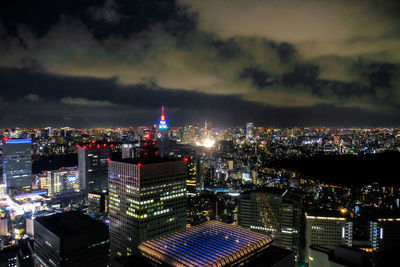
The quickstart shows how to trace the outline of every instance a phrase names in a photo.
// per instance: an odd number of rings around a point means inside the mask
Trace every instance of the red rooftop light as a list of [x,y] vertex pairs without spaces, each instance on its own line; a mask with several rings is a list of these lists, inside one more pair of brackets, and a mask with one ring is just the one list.
[[113,145],[112,143],[110,146],[111,148],[115,146]]
[[140,167],[143,165],[140,163],[138,163],[137,166]]
[[106,144],[103,144],[103,147],[106,147]]
[[83,146],[84,149],[88,148],[86,147],[88,146]]
[[188,162],[189,159],[186,157],[182,159],[186,162]]
[[80,146],[78,145],[75,147],[80,148]]
[[109,158],[107,158],[108,163],[111,159]]

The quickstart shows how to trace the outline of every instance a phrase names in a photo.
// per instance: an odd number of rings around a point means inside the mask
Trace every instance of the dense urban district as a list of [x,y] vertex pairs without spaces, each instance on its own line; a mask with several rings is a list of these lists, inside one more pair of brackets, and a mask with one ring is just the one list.
[[2,166],[0,236],[1,241],[0,266],[156,266],[165,264],[175,266],[391,266],[391,256],[400,251],[400,181],[397,167],[400,161],[400,128],[295,128],[279,129],[259,126],[250,122],[245,125],[229,128],[214,128],[211,121],[177,127],[168,126],[163,106],[160,121],[154,125],[117,128],[76,129],[71,127],[30,129],[0,129]]

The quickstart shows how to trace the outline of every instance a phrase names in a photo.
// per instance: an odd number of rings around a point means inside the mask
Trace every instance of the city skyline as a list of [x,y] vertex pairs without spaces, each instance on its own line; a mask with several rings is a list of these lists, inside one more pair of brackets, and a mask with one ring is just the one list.
[[365,127],[396,126],[400,125],[400,75],[399,71],[400,45],[398,13],[400,6],[396,1],[337,1],[333,2],[309,1],[200,1],[108,1],[62,2],[45,1],[41,3],[18,1],[5,5],[0,12],[0,83],[2,87],[0,97],[0,124],[4,127],[20,127],[69,126],[78,128],[89,127],[118,127],[155,124],[160,115],[160,106],[165,106],[169,125],[174,126],[211,120],[215,126],[224,127],[242,125],[250,121],[260,126],[283,127]]

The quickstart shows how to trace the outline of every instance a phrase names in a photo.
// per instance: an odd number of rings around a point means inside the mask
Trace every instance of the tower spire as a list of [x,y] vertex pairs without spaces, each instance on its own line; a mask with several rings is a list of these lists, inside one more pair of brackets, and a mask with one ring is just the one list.
[[164,107],[163,105],[162,107],[162,111],[161,118],[159,124],[159,129],[167,129],[167,125],[165,120]]

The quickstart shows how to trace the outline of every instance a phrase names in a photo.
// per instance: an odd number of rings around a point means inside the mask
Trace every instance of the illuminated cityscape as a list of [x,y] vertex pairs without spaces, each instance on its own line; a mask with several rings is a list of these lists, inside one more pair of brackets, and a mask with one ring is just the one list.
[[5,0],[0,9],[0,266],[47,267],[215,266],[324,267],[352,266],[363,267],[395,266],[400,248],[400,37],[400,2],[395,0],[380,1],[260,0],[153,0],[49,1]]

